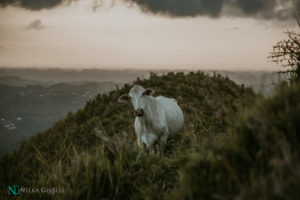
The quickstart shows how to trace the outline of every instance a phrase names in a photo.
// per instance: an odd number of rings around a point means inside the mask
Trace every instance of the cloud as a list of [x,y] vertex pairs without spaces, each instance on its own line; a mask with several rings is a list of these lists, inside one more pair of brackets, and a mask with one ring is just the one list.
[[32,29],[39,30],[44,29],[44,25],[43,27],[41,20],[37,19],[38,20],[35,20],[29,23],[25,28],[28,30]]
[[129,3],[133,3],[139,6],[142,11],[150,13],[170,16],[175,17],[185,17],[189,16],[192,17],[200,15],[204,15],[214,17],[218,17],[220,14],[226,0],[123,0]]
[[[300,0],[118,0],[131,6],[134,5],[138,6],[143,12],[158,15],[173,17],[187,17],[206,16],[216,18],[223,16],[244,17],[263,19],[271,19],[288,20],[293,18],[293,14],[300,14]],[[75,0],[0,0],[0,6],[4,7],[8,5],[18,6],[30,10],[37,10],[53,8],[57,6],[65,3],[67,4]],[[101,2],[104,0],[91,0],[89,1],[100,2],[99,6],[101,7]],[[115,0],[110,0],[114,5]]]
[[235,27],[223,28],[219,30],[226,31],[236,31],[240,29],[241,28],[237,26],[233,26]]
[[63,2],[67,2],[67,3],[72,1],[74,0],[0,0],[0,6],[5,7],[9,5],[21,7],[30,10],[37,10],[53,8],[63,3]]
[[299,14],[300,8],[300,0],[122,0],[128,3],[133,3],[139,6],[142,11],[149,13],[163,15],[173,17],[184,17],[207,16],[215,18],[222,16],[251,17],[253,18],[268,19],[274,19],[285,20],[289,19],[293,17],[293,13]]
[[294,19],[295,14],[299,15],[300,13],[300,0],[250,0],[252,1],[246,0],[229,0],[225,8],[224,6],[224,10],[228,9],[224,13],[225,15],[232,16],[249,17],[263,19],[272,19],[285,20]]

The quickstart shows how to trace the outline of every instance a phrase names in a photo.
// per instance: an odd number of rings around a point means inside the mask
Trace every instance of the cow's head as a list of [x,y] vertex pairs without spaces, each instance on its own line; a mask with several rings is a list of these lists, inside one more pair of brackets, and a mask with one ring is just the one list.
[[155,93],[155,92],[153,89],[149,88],[145,89],[141,86],[137,85],[134,85],[131,89],[129,93],[130,94],[125,94],[121,95],[118,99],[118,103],[127,103],[130,99],[134,108],[134,112],[135,116],[140,117],[141,117],[144,115],[144,111],[146,108],[146,98],[147,98]]

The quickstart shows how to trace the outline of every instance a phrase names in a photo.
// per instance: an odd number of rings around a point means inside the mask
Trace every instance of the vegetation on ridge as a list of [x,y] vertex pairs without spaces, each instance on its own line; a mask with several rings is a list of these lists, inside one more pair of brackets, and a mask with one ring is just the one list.
[[272,97],[257,102],[255,106],[243,113],[240,118],[236,121],[231,134],[227,139],[229,139],[223,147],[213,149],[211,159],[207,160],[200,158],[192,159],[180,172],[181,176],[179,187],[170,192],[171,199],[295,199],[299,199],[300,195],[299,189],[300,185],[300,96],[300,85],[293,84],[289,87],[283,85],[279,87],[277,93]]
[[178,170],[186,165],[188,161],[200,156],[204,159],[208,159],[212,156],[211,151],[212,146],[218,146],[222,145],[236,113],[254,102],[255,96],[251,89],[236,85],[233,81],[219,75],[208,76],[200,72],[192,73],[186,75],[182,73],[170,73],[161,77],[154,74],[147,80],[138,79],[134,84],[142,85],[146,88],[151,87],[155,90],[156,94],[176,98],[185,115],[185,125],[181,135],[170,140],[164,157],[153,155],[146,151],[140,151],[136,145],[136,139],[133,127],[134,117],[131,105],[117,104],[116,101],[119,95],[129,91],[132,85],[126,85],[121,89],[111,92],[107,95],[99,95],[92,101],[87,102],[86,107],[74,114],[70,113],[64,120],[56,123],[53,128],[34,136],[27,142],[23,142],[20,149],[11,154],[4,156],[1,160],[1,185],[3,196],[7,197],[7,186],[17,183],[24,187],[36,186],[45,187],[61,187],[65,189],[64,193],[53,196],[46,194],[22,194],[29,195],[31,199],[51,198],[55,199],[59,197],[63,199],[97,199],[101,198],[114,199],[162,199],[173,188],[178,185]]
[[70,113],[65,120],[57,122],[54,127],[31,138],[28,142],[24,142],[18,151],[1,158],[1,199],[8,199],[7,186],[18,184],[24,187],[59,187],[64,189],[64,193],[21,193],[20,198],[39,199],[173,199],[299,199],[300,175],[300,85],[295,83],[290,85],[284,84],[279,86],[275,95],[266,99],[256,96],[251,89],[238,86],[227,78],[216,75],[209,77],[202,72],[186,74],[181,73],[159,76],[152,74],[149,80],[138,80],[134,83],[155,89],[157,94],[176,98],[185,113],[185,125],[181,135],[170,139],[165,156],[158,156],[137,148],[133,126],[133,115],[131,105],[117,104],[116,100],[119,95],[129,91],[131,84],[105,95],[99,95],[92,101],[88,102],[84,109],[74,114]]
[[[289,80],[291,83],[296,82],[300,82],[300,33],[294,31],[290,31],[288,30],[284,33],[287,35],[288,39],[282,40],[276,43],[273,47],[273,51],[271,53],[270,51],[269,59],[274,62],[278,64],[280,63],[283,68],[286,70],[277,72],[278,73],[286,73],[290,75]],[[300,18],[296,17],[297,22],[300,29]]]

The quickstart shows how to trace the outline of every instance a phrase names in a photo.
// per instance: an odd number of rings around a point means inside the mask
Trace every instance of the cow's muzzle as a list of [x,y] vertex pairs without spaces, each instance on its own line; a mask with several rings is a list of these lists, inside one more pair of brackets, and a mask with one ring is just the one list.
[[134,111],[135,116],[138,117],[142,117],[144,114],[144,110],[142,109],[138,109]]

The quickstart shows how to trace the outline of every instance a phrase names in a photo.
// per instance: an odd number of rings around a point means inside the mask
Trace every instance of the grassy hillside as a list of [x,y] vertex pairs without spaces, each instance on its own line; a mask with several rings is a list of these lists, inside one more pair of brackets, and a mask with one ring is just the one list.
[[[128,104],[117,104],[116,100],[120,95],[129,91],[132,85],[126,85],[121,89],[111,92],[107,95],[98,95],[94,100],[87,102],[85,108],[75,113],[69,113],[64,120],[57,122],[51,129],[31,137],[29,141],[23,142],[19,150],[2,157],[0,174],[1,196],[7,198],[7,186],[18,184],[24,187],[59,187],[64,188],[64,193],[55,195],[47,194],[21,194],[22,197],[33,199],[150,199],[172,198],[172,193],[178,197],[196,199],[209,197],[214,198],[240,194],[241,188],[236,186],[240,173],[245,173],[245,180],[250,181],[251,170],[244,168],[250,161],[243,157],[243,152],[227,149],[228,138],[237,138],[237,128],[232,129],[237,113],[252,105],[256,97],[252,90],[243,86],[239,86],[227,78],[218,75],[208,76],[200,72],[186,75],[181,73],[159,76],[152,74],[148,80],[136,80],[135,84],[153,88],[157,95],[176,98],[185,115],[185,124],[181,135],[170,139],[167,147],[165,156],[156,156],[145,150],[139,150],[136,145],[136,139],[133,127],[134,118],[132,106]],[[237,171],[234,177],[228,177],[221,173],[228,173],[227,164],[221,161],[223,154],[217,154],[217,150],[223,148],[235,159],[242,157],[241,167],[231,168]],[[248,140],[238,140],[232,147],[244,145]],[[242,128],[248,125],[240,119],[240,129],[245,132],[249,131]],[[217,184],[217,192],[211,193]],[[221,175],[214,175],[220,171]]]
[[240,118],[235,122],[231,132],[223,146],[219,148],[213,148],[210,159],[205,159],[199,154],[197,158],[191,160],[180,170],[181,178],[177,187],[170,192],[168,199],[296,199],[300,199],[300,123],[300,84],[296,85],[279,87],[277,93],[272,97],[258,101],[255,106],[240,114]]

